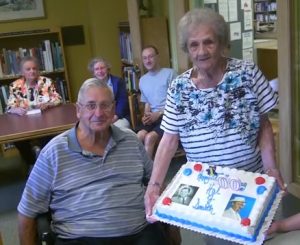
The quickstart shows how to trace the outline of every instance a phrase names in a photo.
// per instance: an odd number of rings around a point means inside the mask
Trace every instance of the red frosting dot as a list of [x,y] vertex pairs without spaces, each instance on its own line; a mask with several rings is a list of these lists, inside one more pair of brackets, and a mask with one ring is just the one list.
[[257,177],[255,180],[256,184],[260,185],[265,183],[265,179],[262,177]]
[[200,164],[195,164],[194,166],[194,170],[200,172],[202,169],[202,165]]
[[172,202],[171,198],[167,197],[164,198],[162,203],[164,204],[162,205],[170,205]]
[[245,226],[249,226],[251,222],[252,221],[248,218],[243,218],[241,222],[242,225]]

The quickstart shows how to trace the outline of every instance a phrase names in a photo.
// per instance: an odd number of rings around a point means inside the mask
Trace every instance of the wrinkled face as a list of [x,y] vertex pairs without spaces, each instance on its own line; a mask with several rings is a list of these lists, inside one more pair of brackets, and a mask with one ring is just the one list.
[[220,44],[213,30],[210,26],[206,25],[200,25],[190,30],[190,34],[187,42],[187,46],[189,55],[194,67],[201,71],[208,72],[213,72],[218,65],[222,57],[224,49]]
[[107,130],[111,124],[115,113],[114,101],[112,100],[111,93],[108,88],[90,87],[86,91],[83,97],[83,101],[77,104],[77,116],[80,122],[80,125],[89,130],[95,132],[103,132]]
[[23,65],[21,69],[21,72],[23,76],[24,76],[26,80],[30,82],[35,81],[38,79],[39,75],[39,71],[37,65],[32,61],[26,61]]
[[157,66],[158,58],[158,56],[153,48],[147,48],[143,50],[142,54],[142,58],[144,66],[148,71],[155,70]]
[[232,207],[234,210],[238,212],[240,210],[244,207],[244,202],[239,201],[235,201],[234,203],[233,201]]
[[109,72],[109,70],[105,63],[101,62],[97,62],[97,64],[96,62],[93,68],[93,72],[95,77],[100,80],[106,80]]

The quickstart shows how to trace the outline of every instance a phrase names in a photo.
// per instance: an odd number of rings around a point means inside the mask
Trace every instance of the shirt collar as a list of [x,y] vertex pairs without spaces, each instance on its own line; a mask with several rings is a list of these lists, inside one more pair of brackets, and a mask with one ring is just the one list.
[[[105,150],[107,152],[125,138],[125,134],[124,131],[113,125],[112,126],[111,124],[110,129],[112,133],[108,143]],[[83,150],[80,145],[78,141],[76,132],[79,122],[74,127],[70,129],[67,135],[68,141],[68,145],[70,150],[75,151],[73,152],[83,153]]]

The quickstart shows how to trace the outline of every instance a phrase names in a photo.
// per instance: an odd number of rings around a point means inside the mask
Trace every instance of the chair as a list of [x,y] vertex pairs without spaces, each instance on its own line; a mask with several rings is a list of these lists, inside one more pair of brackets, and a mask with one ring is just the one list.
[[139,101],[140,101],[139,96],[140,98],[140,94],[137,92],[133,93],[130,93],[128,96],[129,105],[130,113],[131,126],[133,130],[135,130],[141,119],[142,111],[142,107]]
[[55,242],[55,235],[51,229],[51,225],[50,227],[51,221],[51,213],[49,212],[41,214],[37,217],[38,241],[38,244],[45,245],[53,245]]

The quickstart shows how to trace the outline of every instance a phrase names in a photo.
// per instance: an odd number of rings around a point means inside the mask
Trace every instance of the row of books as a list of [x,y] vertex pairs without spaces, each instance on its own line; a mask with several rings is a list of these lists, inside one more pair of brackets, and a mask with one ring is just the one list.
[[275,22],[277,19],[277,15],[275,14],[256,14],[256,21],[263,22]]
[[133,56],[131,44],[131,37],[130,33],[122,32],[120,32],[119,35],[119,37],[121,56],[122,61],[127,63],[132,64],[133,62]]
[[16,76],[20,74],[20,62],[23,57],[28,56],[32,56],[37,58],[39,62],[40,68],[41,71],[52,72],[58,70],[64,69],[64,64],[63,60],[62,49],[60,43],[56,41],[44,40],[37,47],[25,48],[19,47],[18,49],[14,50],[3,48],[0,51],[0,79],[11,76]]
[[138,82],[136,70],[134,66],[124,66],[123,69],[123,77],[126,84],[126,87],[129,92],[139,91],[138,90]]
[[70,102],[70,98],[69,96],[67,84],[65,80],[60,78],[56,78],[55,82],[55,86],[57,91],[61,96],[63,101],[63,103]]
[[1,85],[0,88],[0,115],[4,113],[6,108],[7,102],[9,95],[9,86],[7,85]]
[[275,2],[270,3],[266,2],[259,2],[254,4],[254,8],[255,12],[259,12],[276,11],[277,9],[277,3]]

